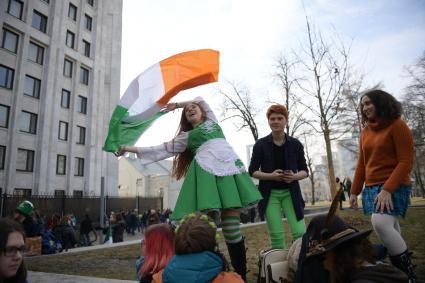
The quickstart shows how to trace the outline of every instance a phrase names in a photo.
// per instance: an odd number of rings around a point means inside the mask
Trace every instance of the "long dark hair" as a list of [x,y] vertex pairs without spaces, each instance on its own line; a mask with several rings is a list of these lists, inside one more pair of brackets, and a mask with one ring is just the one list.
[[359,238],[348,241],[338,246],[331,250],[334,254],[333,258],[331,274],[331,283],[339,283],[350,282],[350,273],[355,271],[359,266],[359,264],[365,261],[374,264],[376,263],[376,255],[372,246],[371,242],[366,238]]
[[[188,170],[190,164],[194,157],[193,153],[187,148],[185,151],[176,155],[173,161],[172,175],[178,180],[185,176]],[[179,127],[177,131],[176,136],[183,132],[187,132],[193,129],[192,124],[188,121],[186,117],[185,112],[187,104],[183,109],[180,122]],[[201,104],[194,102],[190,102],[197,105],[201,110],[203,119],[206,120],[206,114],[204,110],[200,105]]]
[[402,112],[402,108],[401,104],[395,97],[388,93],[382,90],[376,89],[377,90],[372,90],[365,93],[361,96],[360,102],[360,106],[361,118],[363,127],[366,127],[368,119],[364,113],[361,105],[361,101],[364,96],[367,96],[371,101],[375,108],[376,118],[386,121],[392,121],[400,117]]
[[[17,222],[13,220],[5,218],[1,218],[0,221],[0,252],[3,254],[7,244],[10,233],[16,232],[21,233],[25,240],[25,234],[23,229],[21,225]],[[6,283],[11,282],[18,283],[22,283],[26,281],[27,271],[23,259],[21,264],[15,276],[10,278],[5,278],[2,282]]]

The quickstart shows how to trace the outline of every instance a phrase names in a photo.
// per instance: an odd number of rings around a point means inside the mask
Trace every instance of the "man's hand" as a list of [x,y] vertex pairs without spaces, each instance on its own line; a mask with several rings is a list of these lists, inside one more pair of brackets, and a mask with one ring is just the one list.
[[279,169],[274,170],[271,174],[270,172],[270,179],[274,181],[284,181],[283,176],[284,178],[284,174],[283,170]]
[[284,170],[283,173],[283,181],[287,183],[290,183],[294,181],[298,180],[298,175],[296,174],[291,170]]

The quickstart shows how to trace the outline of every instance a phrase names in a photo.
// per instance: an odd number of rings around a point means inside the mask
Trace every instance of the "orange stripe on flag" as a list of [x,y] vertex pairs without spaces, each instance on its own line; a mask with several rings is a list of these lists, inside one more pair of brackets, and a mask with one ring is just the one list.
[[160,62],[162,76],[163,78],[165,94],[157,102],[157,104],[162,105],[166,104],[174,95],[183,90],[195,87],[201,85],[218,81],[219,65],[219,52],[211,49],[203,49],[194,51],[184,52],[168,58]]

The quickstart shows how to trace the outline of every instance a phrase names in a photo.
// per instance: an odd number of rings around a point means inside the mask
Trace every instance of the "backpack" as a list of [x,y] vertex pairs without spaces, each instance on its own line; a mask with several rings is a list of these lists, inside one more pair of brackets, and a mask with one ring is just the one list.
[[288,250],[278,249],[270,249],[266,250],[260,250],[258,258],[259,258],[258,262],[259,270],[258,274],[257,283],[279,283],[283,282],[286,277],[288,270],[288,262],[287,260]]

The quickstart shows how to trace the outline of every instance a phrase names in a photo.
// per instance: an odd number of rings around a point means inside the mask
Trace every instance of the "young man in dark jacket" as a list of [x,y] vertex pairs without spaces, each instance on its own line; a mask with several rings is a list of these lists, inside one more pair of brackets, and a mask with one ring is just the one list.
[[302,144],[296,139],[288,135],[284,132],[288,119],[288,114],[287,109],[282,105],[276,104],[269,107],[267,111],[268,122],[272,132],[267,136],[258,140],[254,146],[248,173],[253,177],[259,179],[259,189],[263,197],[259,204],[259,210],[260,216],[265,214],[271,241],[271,247],[285,249],[285,235],[282,220],[282,209],[286,217],[291,231],[293,241],[301,237],[305,233],[304,210],[304,201],[302,197],[298,181],[307,177],[308,172]]

